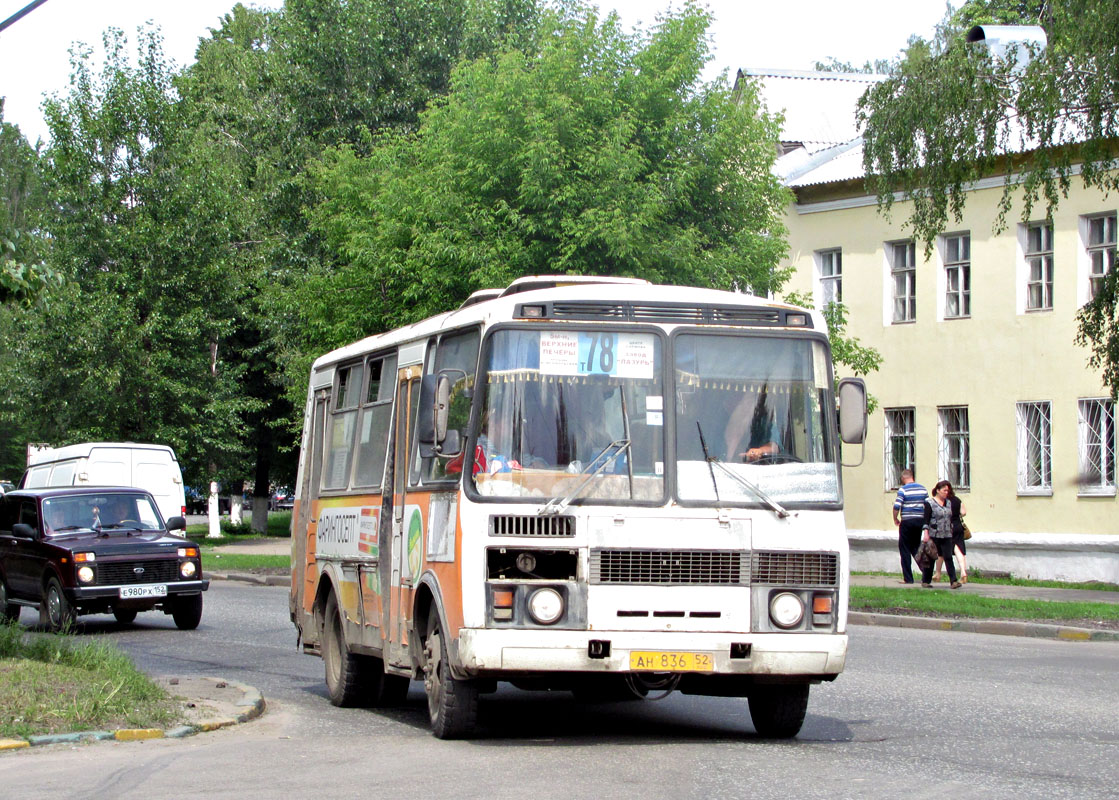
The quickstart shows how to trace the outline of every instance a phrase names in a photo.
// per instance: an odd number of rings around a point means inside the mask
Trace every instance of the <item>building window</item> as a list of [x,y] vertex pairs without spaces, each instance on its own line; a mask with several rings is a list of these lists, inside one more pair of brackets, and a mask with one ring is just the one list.
[[968,489],[970,485],[970,452],[968,407],[964,406],[958,407],[942,407],[938,409],[940,434],[939,475],[951,482],[955,489]]
[[1051,456],[1051,404],[1047,402],[1017,403],[1017,428],[1018,490],[1019,494],[1052,494]]
[[906,469],[913,470],[915,466],[915,408],[894,408],[885,410],[886,431],[885,440],[885,469],[887,489],[895,489],[902,485],[901,474]]
[[1088,225],[1087,251],[1089,259],[1089,301],[1095,297],[1106,274],[1116,263],[1116,226],[1117,218],[1116,213],[1089,218]]
[[1047,223],[1032,223],[1027,228],[1027,236],[1026,259],[1028,272],[1027,283],[1027,310],[1053,310],[1053,266],[1052,225]]
[[945,274],[945,318],[961,318],[970,316],[970,233],[944,236]]
[[913,241],[891,243],[889,246],[890,252],[891,275],[893,284],[893,315],[892,319],[894,323],[915,321],[915,278],[916,272],[915,245]]
[[816,256],[818,275],[818,302],[821,309],[830,303],[837,303],[842,302],[842,254],[840,249],[817,251]]
[[1079,488],[1081,494],[1103,494],[1114,495],[1116,491],[1116,424],[1114,403],[1109,399],[1085,399],[1078,402],[1079,419],[1078,426]]

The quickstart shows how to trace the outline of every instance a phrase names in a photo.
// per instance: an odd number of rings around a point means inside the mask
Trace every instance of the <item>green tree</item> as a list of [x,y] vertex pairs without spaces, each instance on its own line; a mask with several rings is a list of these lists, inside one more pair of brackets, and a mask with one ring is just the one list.
[[762,112],[752,89],[736,105],[724,80],[703,84],[699,75],[709,56],[706,31],[711,18],[693,4],[663,17],[649,33],[623,31],[614,14],[600,19],[595,11],[573,1],[545,14],[534,51],[507,50],[495,57],[462,62],[452,73],[449,95],[421,115],[419,131],[379,136],[368,157],[347,146],[328,153],[317,175],[323,199],[313,218],[342,265],[309,281],[298,294],[307,351],[314,352],[456,306],[474,290],[533,273],[628,275],[657,281],[767,292],[778,288],[787,275],[776,266],[786,248],[781,217],[788,195],[769,171],[776,154],[777,124]]
[[[912,203],[908,223],[929,248],[951,219],[961,221],[969,183],[993,175],[1006,175],[995,231],[1003,229],[1016,197],[1020,199],[1022,220],[1030,219],[1039,203],[1049,216],[1066,195],[1078,171],[1083,186],[1106,192],[1119,190],[1116,145],[1119,135],[1119,5],[1101,0],[1057,0],[1053,2],[982,2],[971,0],[951,16],[934,43],[912,48],[893,78],[870,89],[860,102],[858,117],[864,128],[864,161],[870,189],[877,195],[880,208],[889,213],[896,192]],[[1079,340],[1091,348],[1090,364],[1100,368],[1113,393],[1119,398],[1119,323],[1116,319],[1117,280],[1113,269],[1093,301],[1079,313]],[[963,33],[976,23],[1039,24],[1046,30],[1048,45],[1029,54],[1014,51],[992,58],[984,47],[965,43]]]
[[184,146],[191,132],[184,127],[157,32],[141,33],[138,64],[130,64],[124,34],[110,29],[104,39],[106,62],[99,75],[91,69],[92,48],[80,47],[73,51],[73,77],[69,95],[46,102],[45,114],[52,138],[43,155],[43,172],[53,209],[43,224],[51,240],[50,263],[67,279],[40,313],[22,315],[11,386],[21,398],[35,438],[58,444],[89,439],[157,441],[173,445],[192,480],[200,480],[210,464],[236,460],[243,448],[237,415],[253,404],[239,392],[237,370],[223,359],[222,343],[238,296],[235,278],[224,261],[232,203],[221,166]]
[[28,143],[17,127],[3,121],[3,98],[0,96],[0,303],[31,303],[40,297],[44,288],[57,281],[58,277],[42,260],[45,244],[36,230],[45,202],[38,166],[38,154]]

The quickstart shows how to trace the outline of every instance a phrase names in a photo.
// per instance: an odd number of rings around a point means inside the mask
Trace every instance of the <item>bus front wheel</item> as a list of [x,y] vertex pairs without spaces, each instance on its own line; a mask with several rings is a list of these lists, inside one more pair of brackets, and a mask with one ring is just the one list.
[[444,632],[437,613],[432,610],[424,650],[424,685],[427,696],[430,721],[434,735],[442,739],[462,738],[472,733],[476,722],[478,702],[478,688],[473,682],[454,678],[450,669]]
[[751,693],[748,701],[752,721],[759,736],[766,738],[794,738],[802,727],[806,713],[809,695],[809,684],[777,684],[760,686]]

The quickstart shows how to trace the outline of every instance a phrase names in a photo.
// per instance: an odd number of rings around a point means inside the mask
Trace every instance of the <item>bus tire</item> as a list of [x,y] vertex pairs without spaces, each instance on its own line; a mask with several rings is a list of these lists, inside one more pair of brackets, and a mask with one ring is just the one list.
[[753,724],[759,736],[766,738],[782,739],[795,737],[802,727],[807,708],[809,695],[809,684],[776,684],[757,687],[749,696],[749,708]]
[[476,723],[478,703],[478,687],[473,681],[454,679],[450,669],[444,632],[437,613],[432,610],[424,647],[424,682],[431,725],[434,735],[441,739],[451,739],[464,738],[472,733]]
[[365,659],[359,655],[349,652],[344,637],[341,614],[335,596],[331,593],[325,606],[322,656],[324,663],[325,680],[330,701],[334,705],[340,707],[352,707],[364,705],[367,688],[365,680]]

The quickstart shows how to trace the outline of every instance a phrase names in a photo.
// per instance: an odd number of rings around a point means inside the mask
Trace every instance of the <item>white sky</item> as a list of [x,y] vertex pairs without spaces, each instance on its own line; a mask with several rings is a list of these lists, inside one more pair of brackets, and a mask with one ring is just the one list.
[[[847,0],[802,0],[773,3],[769,0],[707,0],[716,19],[710,31],[714,37],[715,57],[708,78],[726,68],[731,78],[739,67],[807,69],[830,56],[857,64],[880,58],[893,58],[913,33],[929,38],[946,11],[946,0]],[[75,40],[91,44],[99,54],[102,32],[109,26],[121,28],[134,42],[136,29],[150,19],[163,30],[165,53],[180,67],[192,62],[197,42],[233,7],[235,0],[50,0],[0,33],[0,95],[5,98],[4,121],[16,124],[31,142],[47,135],[39,105],[46,95],[67,93],[69,74],[69,48]],[[601,9],[616,8],[627,27],[652,25],[658,12],[673,5],[669,0],[597,0]],[[0,0],[0,22],[25,7],[32,0]],[[246,5],[278,7],[281,0],[249,0]]]

